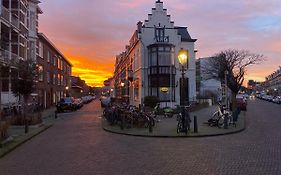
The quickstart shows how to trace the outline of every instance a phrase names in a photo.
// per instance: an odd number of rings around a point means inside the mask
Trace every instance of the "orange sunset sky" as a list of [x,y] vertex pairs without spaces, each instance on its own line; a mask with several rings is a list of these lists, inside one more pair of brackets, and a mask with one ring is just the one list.
[[[137,21],[144,21],[154,5],[155,0],[120,0],[116,1],[112,0],[42,0],[40,6],[43,11],[39,18],[39,31],[44,33],[70,61],[73,65],[73,74],[82,78],[90,85],[95,86],[102,86],[104,80],[113,75],[115,56],[123,51],[135,29]],[[187,26],[190,34],[194,38],[199,39],[196,43],[197,54],[197,58],[210,56],[222,50],[231,48],[248,50],[252,52],[265,55],[267,60],[261,64],[250,68],[246,78],[262,81],[265,76],[278,69],[281,64],[280,58],[281,52],[281,0],[238,0],[234,1],[218,0],[162,0],[176,26]]]

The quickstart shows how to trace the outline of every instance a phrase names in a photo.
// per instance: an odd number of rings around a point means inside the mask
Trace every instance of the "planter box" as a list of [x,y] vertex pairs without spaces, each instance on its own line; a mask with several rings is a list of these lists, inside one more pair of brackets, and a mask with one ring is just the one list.
[[[42,123],[42,115],[39,111],[38,113],[28,114],[26,114],[26,119],[28,123],[28,125],[36,125]],[[22,115],[16,115],[11,118],[11,125],[25,125],[25,123],[24,116]]]

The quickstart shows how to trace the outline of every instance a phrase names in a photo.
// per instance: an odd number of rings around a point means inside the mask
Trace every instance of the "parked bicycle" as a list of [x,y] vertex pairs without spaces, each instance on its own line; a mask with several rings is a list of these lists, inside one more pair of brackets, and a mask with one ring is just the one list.
[[189,106],[184,106],[184,111],[181,111],[177,116],[177,122],[178,120],[177,129],[177,133],[183,132],[187,134],[190,130],[190,125],[191,121],[189,112],[188,108],[189,109],[191,105],[187,105]]
[[232,125],[236,127],[236,122],[234,122],[232,114],[226,107],[219,103],[218,104],[217,111],[215,111],[212,115],[212,117],[208,120],[207,124],[212,127],[215,126],[219,127],[220,128],[225,127],[225,125],[229,126]]
[[130,105],[115,105],[117,104],[113,105],[104,109],[103,115],[110,125],[114,125],[118,124],[122,125],[122,129],[124,126],[128,128],[135,127],[146,127],[144,128],[152,127],[156,124],[155,123],[154,115],[152,114],[141,112],[137,107]]

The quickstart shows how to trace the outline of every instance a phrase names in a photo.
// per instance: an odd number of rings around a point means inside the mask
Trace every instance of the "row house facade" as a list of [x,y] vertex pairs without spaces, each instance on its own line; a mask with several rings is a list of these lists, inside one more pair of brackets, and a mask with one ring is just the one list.
[[[152,8],[152,13],[148,15],[148,19],[143,22],[138,22],[137,27],[124,51],[116,57],[114,77],[115,85],[115,93],[116,97],[125,100],[132,105],[138,105],[143,103],[146,96],[156,96],[159,98],[161,106],[169,106],[173,107],[180,104],[181,99],[192,101],[196,99],[196,80],[195,53],[194,44],[197,40],[191,38],[187,30],[187,27],[179,27],[175,26],[173,21],[171,21],[171,16],[167,14],[167,9],[163,9],[163,3],[159,0],[155,4],[155,8]],[[180,49],[188,50],[188,67],[186,64],[185,78],[186,78],[183,85],[181,83],[181,66],[177,58],[177,55]],[[180,96],[180,87],[184,85],[184,96]]]
[[38,33],[39,39],[37,43],[37,63],[39,70],[38,82],[37,87],[38,101],[44,108],[48,108],[56,104],[63,97],[68,96],[69,91],[71,86],[71,80],[72,64],[68,60],[55,46],[44,34]]
[[11,91],[11,78],[16,68],[15,66],[19,60],[24,60],[31,59],[36,61],[36,46],[38,27],[38,15],[42,13],[42,12],[38,4],[41,3],[37,0],[0,0],[0,65],[0,104],[9,104],[14,103],[18,101],[14,96]]
[[265,76],[265,81],[260,83],[258,90],[261,91],[265,91],[270,94],[275,95],[281,95],[281,66],[279,66],[279,69],[278,69],[271,74],[266,77]]

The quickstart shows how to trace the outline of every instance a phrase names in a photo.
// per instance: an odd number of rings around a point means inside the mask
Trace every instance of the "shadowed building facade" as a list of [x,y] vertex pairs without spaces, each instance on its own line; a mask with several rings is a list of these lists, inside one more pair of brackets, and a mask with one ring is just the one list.
[[38,82],[37,86],[38,96],[38,101],[44,108],[48,108],[56,104],[61,98],[66,96],[71,86],[71,81],[72,64],[68,60],[43,33],[39,33],[38,36],[39,37],[37,53],[37,63],[39,70]]

